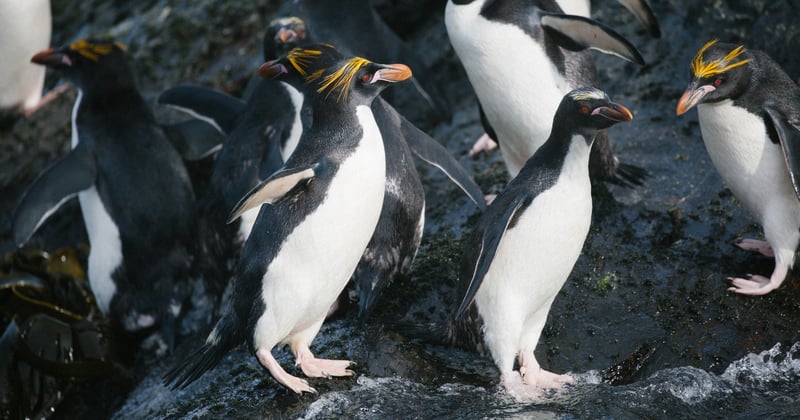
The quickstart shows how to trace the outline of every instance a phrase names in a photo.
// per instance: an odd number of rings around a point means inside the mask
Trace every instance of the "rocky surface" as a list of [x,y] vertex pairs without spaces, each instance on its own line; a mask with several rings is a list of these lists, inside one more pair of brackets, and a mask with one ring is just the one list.
[[[682,377],[684,370],[722,377],[734,362],[783,342],[785,348],[800,340],[800,284],[794,275],[778,290],[764,297],[741,297],[727,291],[726,276],[772,272],[772,260],[735,249],[728,242],[738,236],[761,237],[760,229],[723,185],[703,148],[695,112],[676,118],[674,107],[689,80],[688,64],[699,47],[714,37],[764,50],[777,60],[792,78],[800,77],[800,27],[796,26],[797,7],[791,1],[666,1],[651,2],[663,28],[661,40],[648,38],[640,25],[616,2],[597,2],[595,16],[624,34],[639,47],[648,64],[640,67],[596,54],[603,89],[634,112],[634,121],[611,128],[619,159],[645,168],[651,173],[645,185],[632,191],[596,184],[592,226],[583,253],[552,309],[536,356],[547,369],[557,372],[593,372],[608,368],[644,346],[652,349],[651,356],[627,374],[626,382],[657,388],[664,375]],[[321,394],[297,397],[279,386],[244,348],[230,353],[219,366],[187,389],[171,393],[159,383],[162,373],[202,341],[202,335],[185,337],[174,355],[163,359],[141,356],[128,362],[126,374],[76,385],[54,412],[55,418],[250,417],[426,417],[471,415],[491,417],[530,412],[493,395],[498,375],[490,360],[473,353],[427,345],[399,335],[390,327],[400,320],[418,322],[442,319],[451,305],[463,238],[476,218],[476,208],[435,170],[419,164],[428,199],[425,237],[411,276],[392,286],[374,317],[362,327],[351,310],[325,325],[312,347],[321,357],[354,359],[356,378],[311,381]],[[181,82],[201,83],[238,95],[260,60],[260,34],[281,2],[236,2],[151,0],[142,2],[53,0],[55,46],[80,37],[110,35],[129,45],[146,99],[152,102],[161,90]],[[436,121],[412,103],[399,108],[459,158],[486,193],[499,191],[507,179],[498,153],[469,160],[467,150],[481,132],[474,96],[446,37],[442,0],[425,13],[389,19],[432,68],[454,109],[451,121]],[[68,150],[69,112],[74,93],[68,92],[33,116],[0,131],[0,252],[11,251],[9,216],[21,192],[48,163]],[[747,398],[733,392],[720,395],[718,405],[699,406],[666,398],[641,401],[638,407],[622,409],[602,400],[616,394],[604,388],[591,394],[598,411],[560,399],[540,407],[533,412],[544,417],[570,413],[579,417],[688,415],[723,416],[748,410]],[[31,246],[49,249],[86,243],[76,202],[69,204],[53,217],[34,238]],[[787,401],[775,399],[777,406],[758,414],[783,414],[800,412],[792,397]],[[382,12],[391,13],[406,2],[377,1]],[[292,360],[288,350],[275,350],[276,357],[288,369]],[[158,118],[169,122],[177,117],[154,104]],[[55,85],[56,76],[48,73],[48,87]],[[576,401],[587,391],[576,391]]]

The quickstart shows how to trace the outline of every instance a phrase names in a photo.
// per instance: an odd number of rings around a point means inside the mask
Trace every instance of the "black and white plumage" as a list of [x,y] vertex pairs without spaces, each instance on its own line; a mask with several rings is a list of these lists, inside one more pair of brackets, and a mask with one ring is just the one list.
[[276,346],[288,343],[304,375],[311,377],[349,376],[354,373],[348,369],[350,361],[315,359],[309,347],[320,328],[331,305],[345,286],[356,267],[377,225],[385,192],[385,158],[381,134],[369,106],[380,91],[391,83],[407,79],[412,74],[405,65],[381,65],[356,57],[336,64],[312,78],[304,93],[311,101],[313,124],[301,136],[298,146],[283,168],[261,183],[242,199],[232,215],[232,220],[250,208],[261,206],[260,211],[252,232],[245,243],[235,277],[233,299],[202,347],[166,376],[165,380],[179,386],[185,386],[213,367],[229,349],[246,342],[259,361],[277,381],[296,393],[316,392],[307,382],[284,371],[270,352]]
[[[368,1],[356,0],[342,0],[333,2],[328,0],[291,0],[275,15],[279,16],[272,21],[266,31],[264,39],[264,55],[267,60],[282,56],[295,47],[301,47],[315,43],[326,43],[334,45],[343,55],[369,57],[378,62],[404,62],[416,73],[406,88],[414,90],[423,100],[443,118],[449,118],[451,111],[449,103],[437,84],[434,75],[423,64],[421,59],[381,18]],[[388,100],[392,102],[390,91]]]
[[[489,126],[485,131],[495,133],[507,168],[511,176],[515,176],[527,160],[547,137],[554,114],[564,94],[580,86],[597,86],[597,74],[588,47],[640,64],[645,63],[636,48],[614,31],[602,24],[585,17],[563,14],[555,0],[524,1],[518,0],[448,0],[445,13],[445,21],[449,38],[464,67],[478,98],[481,109]],[[619,163],[611,149],[607,131],[601,131],[598,135],[592,152],[591,171],[594,178],[624,185],[640,185],[646,172],[639,168]]]
[[30,63],[30,58],[36,53],[50,46],[51,20],[50,0],[28,0],[26,1],[5,1],[0,3],[0,37],[3,41],[0,46],[0,110],[28,111],[34,108],[41,98],[45,77],[45,68]]
[[[512,393],[524,395],[536,392],[538,388],[552,388],[571,380],[569,376],[555,374],[541,369],[533,354],[552,303],[571,271],[579,255],[590,226],[592,203],[588,164],[591,147],[598,132],[620,121],[629,121],[633,116],[624,106],[611,102],[605,93],[594,88],[578,88],[564,96],[553,120],[550,136],[482,215],[465,248],[459,282],[461,300],[455,315],[456,322],[468,313],[474,303],[483,325],[484,342],[500,371],[502,385]],[[513,370],[515,359],[519,361],[519,374]]]
[[[279,147],[280,157],[287,158],[296,147],[296,141],[277,142],[279,131],[286,132],[287,123],[281,120],[293,118],[290,138],[294,138],[312,123],[307,106],[303,107],[305,80],[298,70],[308,73],[323,69],[342,57],[338,50],[328,44],[310,44],[305,47],[292,50],[288,56],[271,64],[283,66],[284,71],[277,80],[262,79],[246,104],[232,97],[210,89],[196,86],[179,86],[163,93],[158,101],[186,109],[231,133],[217,159],[209,188],[210,197],[223,195],[232,199],[238,191],[238,198],[275,171],[284,162],[279,160],[277,167],[270,163],[272,159],[263,158],[258,163],[258,157],[265,153],[271,156],[270,148]],[[383,135],[387,159],[386,192],[380,220],[372,239],[354,275],[354,280],[359,296],[359,314],[363,320],[369,315],[383,290],[397,278],[408,273],[419,246],[424,225],[424,191],[411,154],[440,169],[474,201],[479,208],[485,208],[480,190],[463,167],[439,144],[400,115],[390,104],[380,98],[372,102],[372,110]],[[274,88],[266,89],[265,85],[281,85],[291,94],[292,106],[285,105]],[[247,175],[253,163],[260,168],[261,178]],[[249,117],[232,117],[240,106],[245,108]],[[235,201],[220,207],[231,209]],[[242,217],[242,226],[252,226],[252,220],[247,224]],[[207,203],[212,199],[207,197],[200,202]]]
[[[618,0],[618,2],[634,15],[645,27],[649,35],[656,38],[660,37],[661,32],[657,19],[650,6],[646,0]],[[558,4],[565,13],[568,14],[590,17],[591,11],[591,0],[557,0]]]
[[[272,80],[258,80],[246,102],[211,88],[192,85],[182,85],[167,90],[159,96],[159,103],[170,105],[188,113],[216,127],[225,136],[222,144],[207,146],[216,146],[217,152],[208,186],[199,200],[201,237],[210,277],[218,277],[207,281],[214,289],[221,289],[227,282],[228,274],[224,268],[229,260],[235,261],[244,242],[249,235],[259,210],[254,208],[246,212],[233,224],[226,223],[230,212],[242,197],[260,182],[282,167],[285,161],[295,148],[302,132],[301,113],[303,95],[290,85]],[[210,149],[203,152],[201,156],[214,151]],[[186,139],[190,143],[199,139]]]
[[737,239],[736,244],[741,248],[760,252],[775,259],[775,268],[770,278],[758,275],[749,275],[745,278],[731,278],[731,291],[751,295],[763,295],[779,287],[794,264],[800,238],[800,89],[767,54],[756,50],[747,50],[742,46],[711,41],[698,52],[691,65],[692,80],[678,103],[676,112],[679,116],[696,106],[703,140],[712,162],[726,184],[741,203],[763,227],[766,242],[749,239]]
[[72,113],[72,151],[40,175],[25,193],[15,212],[13,229],[15,242],[21,247],[42,223],[69,198],[78,196],[91,247],[88,264],[89,283],[102,312],[120,321],[127,330],[139,330],[159,324],[166,344],[171,348],[174,339],[176,318],[180,315],[190,292],[190,269],[196,220],[194,195],[188,174],[180,157],[168,140],[138,91],[121,43],[81,40],[55,50],[46,50],[35,55],[31,61],[59,70],[79,91]]
[[[412,157],[412,152],[419,158],[441,170],[472,199],[479,208],[485,208],[480,190],[463,168],[443,147],[400,115],[389,103],[379,97],[373,102],[371,107],[384,141],[387,164],[386,176],[387,180],[385,197],[379,222],[353,278],[359,295],[359,315],[362,320],[368,316],[382,293],[396,278],[409,272],[421,240],[424,223],[425,200],[424,191]],[[334,47],[328,44],[311,44],[290,51],[283,59],[270,62],[262,69],[265,77],[277,76],[299,89],[305,84],[303,74],[311,74],[327,61],[341,57],[341,53]]]

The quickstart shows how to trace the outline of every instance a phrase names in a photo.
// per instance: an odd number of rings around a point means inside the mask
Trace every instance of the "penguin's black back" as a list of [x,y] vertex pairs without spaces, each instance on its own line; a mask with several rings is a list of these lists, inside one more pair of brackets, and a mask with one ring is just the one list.
[[[588,50],[578,51],[569,51],[558,46],[553,38],[546,33],[538,23],[539,11],[554,13],[564,13],[555,0],[538,0],[534,1],[514,0],[512,1],[501,1],[488,3],[481,12],[484,17],[490,20],[508,23],[518,27],[543,46],[550,60],[562,75],[575,86],[598,86],[596,68]],[[531,16],[535,16],[537,21],[535,26],[531,26]]]
[[[743,77],[747,77],[746,88],[739,97],[733,99],[734,105],[745,108],[750,112],[757,115],[763,115],[764,105],[771,105],[785,113],[790,120],[800,118],[800,88],[782,69],[775,61],[764,52],[757,50],[747,50],[744,58],[750,58],[751,62],[743,68],[749,71],[743,73]],[[722,48],[729,48],[728,52],[737,46],[729,44],[718,44]]]
[[86,145],[95,156],[98,169],[97,189],[109,213],[118,226],[124,248],[142,250],[161,247],[167,249],[177,241],[188,239],[194,226],[194,196],[188,174],[179,155],[171,145],[137,92],[115,94],[100,98],[86,97],[82,99],[76,121],[80,142]]

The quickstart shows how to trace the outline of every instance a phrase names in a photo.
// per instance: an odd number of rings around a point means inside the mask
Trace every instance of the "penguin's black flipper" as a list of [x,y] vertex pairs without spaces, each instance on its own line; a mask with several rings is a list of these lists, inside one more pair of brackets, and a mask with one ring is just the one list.
[[307,181],[315,176],[315,170],[319,164],[315,164],[289,168],[278,171],[267,179],[261,182],[245,195],[237,204],[231,212],[227,222],[230,223],[237,219],[240,215],[248,210],[266,203],[271,204],[280,200],[299,183]]
[[609,27],[592,19],[580,16],[549,13],[542,12],[541,24],[546,34],[552,38],[559,46],[572,51],[579,51],[589,48],[597,50],[607,54],[614,55],[643,66],[645,62],[637,48],[618,33]]
[[798,199],[800,199],[800,129],[795,122],[790,121],[785,118],[780,111],[770,106],[765,106],[765,122],[768,127],[772,126],[781,146],[792,184]]
[[79,143],[72,151],[38,176],[31,186],[26,191],[13,216],[13,239],[16,245],[21,247],[29,239],[42,223],[64,203],[79,192],[89,188],[94,184],[97,170],[94,157],[83,143]]
[[649,4],[646,0],[618,0],[618,2],[631,12],[646,28],[649,35],[655,38],[660,38],[661,34],[659,23]]
[[167,137],[184,159],[191,161],[200,160],[217,152],[221,149],[224,138],[223,134],[216,128],[204,121],[199,119],[191,119],[180,123],[162,125]]
[[246,102],[224,93],[207,87],[196,85],[180,85],[166,90],[159,95],[158,103],[174,107],[212,125],[222,133],[227,135],[235,128],[237,119],[246,109]]
[[452,156],[446,149],[412,123],[407,120],[382,99],[378,98],[373,104],[372,108],[376,119],[379,123],[389,119],[394,124],[399,124],[402,133],[410,149],[417,157],[441,170],[455,184],[482,210],[486,208],[483,193],[468,173]]
[[[491,265],[498,247],[502,239],[509,227],[516,218],[518,211],[530,204],[532,197],[520,191],[520,194],[504,194],[496,199],[493,208],[502,209],[497,217],[484,213],[480,223],[472,234],[465,248],[459,280],[459,295],[463,297],[455,314],[456,319],[462,316],[470,306],[483,280]],[[512,201],[507,204],[496,201],[502,200],[504,195]]]

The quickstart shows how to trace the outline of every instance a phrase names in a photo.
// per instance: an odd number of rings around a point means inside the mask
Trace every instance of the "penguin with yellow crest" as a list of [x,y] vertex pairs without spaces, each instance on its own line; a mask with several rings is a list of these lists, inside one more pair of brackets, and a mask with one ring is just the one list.
[[280,383],[296,393],[316,392],[307,382],[286,372],[270,352],[275,346],[288,344],[301,370],[308,377],[351,376],[350,361],[319,359],[311,353],[310,344],[318,332],[330,307],[344,288],[362,256],[379,220],[386,184],[386,166],[382,136],[370,106],[379,93],[389,85],[412,77],[410,69],[402,64],[384,65],[355,57],[334,64],[308,77],[305,94],[312,108],[312,124],[301,136],[298,145],[283,168],[258,185],[243,198],[232,213],[231,221],[250,208],[261,207],[252,231],[245,243],[236,272],[232,301],[202,347],[165,377],[166,382],[181,386],[187,385],[211,368],[233,347],[246,342],[261,364]]
[[743,278],[729,278],[731,291],[749,295],[764,295],[779,287],[786,278],[795,261],[796,252],[800,241],[800,87],[764,52],[746,49],[743,45],[720,43],[714,40],[704,44],[691,63],[691,82],[677,104],[676,114],[682,115],[693,107],[697,107],[703,141],[714,165],[724,181],[739,201],[763,227],[766,241],[737,238],[734,243],[742,249],[756,251],[766,256],[775,258],[775,269],[769,278],[759,275],[748,275]]

